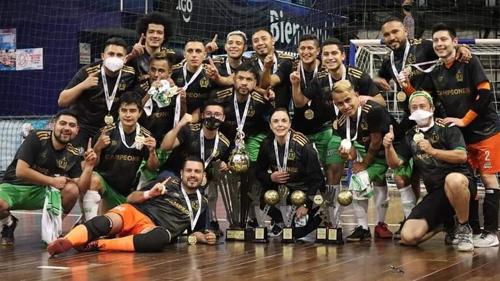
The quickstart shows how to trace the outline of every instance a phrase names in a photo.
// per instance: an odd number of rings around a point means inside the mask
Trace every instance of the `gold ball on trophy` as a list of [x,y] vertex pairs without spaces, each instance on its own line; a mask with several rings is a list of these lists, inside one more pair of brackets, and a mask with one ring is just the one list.
[[280,199],[279,196],[278,192],[275,190],[267,190],[264,195],[264,199],[265,203],[272,206],[278,203]]
[[339,192],[337,199],[338,203],[343,206],[347,206],[351,204],[353,200],[353,195],[351,191],[349,190],[343,190]]
[[247,154],[243,152],[239,151],[236,151],[236,152],[232,154],[229,160],[229,166],[231,170],[238,173],[242,173],[247,171],[250,165],[250,160]]
[[291,193],[290,199],[291,203],[295,206],[300,206],[304,204],[306,200],[306,195],[303,191],[299,190],[297,190]]

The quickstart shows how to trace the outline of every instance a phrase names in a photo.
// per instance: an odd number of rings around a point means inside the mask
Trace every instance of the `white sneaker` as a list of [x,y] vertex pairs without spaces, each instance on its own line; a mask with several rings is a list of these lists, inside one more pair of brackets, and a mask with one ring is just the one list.
[[467,224],[465,225],[461,225],[459,224],[457,228],[457,232],[456,233],[458,240],[458,250],[461,251],[467,252],[475,250],[474,249],[473,238],[472,231],[471,227]]
[[483,232],[478,238],[474,237],[473,241],[474,247],[479,248],[481,248],[494,247],[499,245],[499,240],[497,236],[497,235],[487,232]]

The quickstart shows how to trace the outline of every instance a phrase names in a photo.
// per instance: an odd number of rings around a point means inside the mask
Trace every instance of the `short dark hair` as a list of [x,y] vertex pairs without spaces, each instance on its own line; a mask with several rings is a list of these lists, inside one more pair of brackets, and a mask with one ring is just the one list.
[[392,22],[398,22],[402,24],[403,24],[403,22],[399,17],[392,16],[385,18],[382,23],[381,26],[381,27],[387,23]]
[[432,35],[439,31],[448,31],[449,34],[452,39],[456,38],[457,36],[456,30],[452,27],[451,26],[444,23],[437,23],[432,26]]
[[125,50],[126,52],[128,47],[128,46],[126,42],[123,38],[117,37],[112,37],[107,40],[106,41],[104,45],[104,50],[110,45],[115,45],[123,47]]
[[290,114],[287,108],[283,107],[278,107],[274,109],[269,116],[270,116],[270,120],[268,121],[270,121],[273,115],[278,112],[285,112],[289,118],[290,119],[291,119]]
[[167,61],[169,67],[172,67],[173,63],[173,58],[171,54],[165,50],[163,48],[163,50],[156,52],[150,57],[150,63],[155,60],[163,60]]
[[125,104],[136,104],[140,110],[141,108],[142,110],[142,104],[141,97],[138,93],[131,91],[125,91],[120,97],[120,98],[119,102],[120,106]]
[[203,106],[201,112],[204,112],[208,106],[218,106],[222,108],[223,114],[224,112],[224,105],[222,103],[215,99],[209,99]]
[[252,32],[252,38],[254,34],[261,31],[267,32],[271,37],[272,39],[273,37],[273,35],[269,29],[265,27],[260,27],[256,29]]
[[342,52],[340,53],[344,53],[344,50],[342,42],[339,39],[335,38],[329,38],[324,41],[323,42],[321,47],[322,49],[326,46],[331,45],[337,45],[338,49]]
[[73,110],[67,109],[63,109],[59,111],[54,115],[54,116],[52,120],[55,122],[62,116],[70,116],[76,119],[78,124],[78,119],[79,121],[77,114]]
[[205,40],[200,37],[190,37],[186,39],[184,45],[184,49],[186,45],[191,42],[199,42],[203,44],[204,46],[205,44]]
[[301,36],[300,35],[299,42],[299,46],[302,41],[307,41],[311,40],[314,41],[315,46],[318,48],[320,47],[320,44],[318,39],[316,35],[312,34],[305,34]]
[[205,167],[204,162],[201,158],[200,156],[194,155],[188,155],[184,160],[183,165],[182,163],[182,168],[183,170],[185,166],[188,161],[197,162],[201,163],[203,167],[203,171]]
[[259,82],[259,74],[255,68],[251,65],[248,63],[243,63],[235,70],[235,74],[241,71],[245,72],[249,72],[252,73],[258,84]]
[[164,40],[161,45],[165,44],[169,36],[173,35],[173,23],[168,15],[158,12],[152,12],[138,19],[136,23],[136,31],[139,36],[142,34],[146,34],[149,24],[156,24],[164,26]]

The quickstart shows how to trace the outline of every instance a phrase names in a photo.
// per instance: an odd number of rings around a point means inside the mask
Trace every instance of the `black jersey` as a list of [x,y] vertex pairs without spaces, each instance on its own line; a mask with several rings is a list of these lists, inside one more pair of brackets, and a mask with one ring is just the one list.
[[423,176],[424,185],[429,193],[437,188],[443,188],[445,179],[448,174],[454,172],[458,172],[470,177],[470,171],[466,163],[462,164],[452,164],[435,158],[428,154],[422,152],[418,147],[416,143],[413,139],[414,135],[418,132],[424,134],[425,139],[429,140],[432,146],[437,149],[446,150],[465,150],[465,144],[464,139],[460,131],[457,127],[448,127],[443,124],[436,122],[428,131],[424,132],[419,131],[417,126],[407,131],[405,137],[397,147],[396,150],[400,158],[406,162],[413,158],[415,164]]
[[81,164],[82,158],[79,150],[69,143],[61,150],[54,149],[52,142],[52,131],[48,130],[42,130],[38,131],[32,131],[23,142],[16,153],[14,158],[10,165],[8,166],[3,179],[3,182],[19,185],[34,185],[16,177],[16,168],[18,160],[23,160],[33,169],[47,176],[65,176],[71,178],[78,178],[81,173]]
[[[150,199],[142,203],[132,204],[132,205],[147,216],[158,226],[164,227],[170,234],[172,239],[182,234],[187,228],[190,233],[191,231],[191,223],[187,201],[185,199],[181,190],[180,179],[173,177],[167,185],[164,194]],[[202,196],[202,202],[198,202],[198,199],[196,193],[192,194],[188,194],[193,213],[194,218],[201,207],[201,209],[199,218],[193,231],[200,231],[204,230],[207,204],[207,199]],[[140,191],[145,191],[151,189],[155,184],[164,180],[165,179],[160,179],[147,183]]]
[[[273,88],[275,95],[275,102],[274,100],[275,107],[281,107],[288,108],[290,104],[291,98],[291,86],[289,76],[292,71],[293,65],[293,56],[283,53],[275,52],[275,54],[277,61],[277,66],[272,67],[271,74],[275,74],[280,77],[281,83]],[[254,55],[250,60],[250,64],[258,71],[259,75],[262,75],[263,69],[260,65],[258,56],[254,54]],[[276,69],[276,71],[272,70]]]
[[[135,71],[139,79],[139,81],[143,82],[147,81],[149,77],[148,76],[151,54],[148,53],[146,48],[144,48],[144,53],[135,58],[127,63],[129,65],[134,68]],[[163,47],[157,52],[164,52],[174,61],[176,57],[176,54],[174,50]]]
[[[411,64],[419,63],[437,60],[438,58],[433,49],[432,40],[412,39],[407,41],[410,43],[410,47],[408,55],[405,62],[405,67]],[[389,54],[383,61],[381,67],[378,72],[378,76],[388,81],[392,80],[397,81],[397,78],[393,72]],[[412,85],[415,89],[419,89],[424,81],[425,74],[413,68],[410,74],[409,72],[409,77]],[[398,73],[402,71],[402,66],[405,50],[404,46],[394,51],[394,63]],[[408,98],[405,101],[401,103],[401,107],[409,116],[408,102]],[[424,66],[421,68],[425,69],[428,66]],[[398,90],[401,90],[400,86],[398,85]]]
[[[387,133],[392,122],[390,115],[386,108],[383,107],[377,103],[372,101],[367,101],[365,105],[361,109],[361,115],[358,123],[357,115],[353,118],[350,119],[350,133],[351,141],[356,135],[356,141],[364,146],[367,152],[369,147],[371,138],[370,137],[370,133],[379,133],[383,136]],[[338,127],[337,132],[341,138],[346,139],[347,135],[346,128],[347,130],[347,117],[345,115],[341,115],[338,119]],[[384,149],[380,149],[375,156],[381,159],[385,159]]]
[[[237,69],[227,63],[228,58],[226,57],[215,57],[217,58],[213,58],[214,65],[215,65],[218,71],[220,76],[227,77],[234,73]],[[241,61],[241,65],[248,63],[250,63],[248,59],[242,56]]]
[[[322,172],[317,152],[312,143],[300,132],[291,131],[287,164],[287,171],[290,177],[286,185],[290,190],[290,193],[296,190],[303,190],[308,196],[312,196],[316,194],[317,190],[323,190],[325,185],[324,176]],[[278,184],[271,181],[271,174],[278,170],[274,147],[274,136],[265,139],[261,144],[258,156],[256,169],[257,173],[257,177],[264,189],[276,188]],[[285,145],[278,145],[278,153],[280,161],[282,161],[285,149]]]
[[[430,74],[427,78],[423,87],[434,94],[443,106],[448,117],[463,118],[470,109],[472,104],[479,98],[478,85],[484,82],[489,83],[482,66],[476,55],[473,55],[469,63],[455,61],[452,66],[448,69],[442,64],[437,66]],[[467,144],[475,143],[485,139],[495,134],[499,131],[499,119],[495,109],[493,98],[487,106],[482,112],[475,112],[479,115],[467,126],[461,129]]]
[[[199,108],[201,108],[208,99],[211,91],[216,88],[215,82],[208,78],[204,68],[200,73],[188,87],[186,91],[186,97],[187,113],[191,114],[194,111]],[[188,83],[194,74],[187,70],[185,79],[183,72],[183,67],[184,63],[174,65],[173,68],[171,78],[174,82],[177,87],[182,87]]]
[[[202,129],[201,123],[197,123],[195,124],[188,124],[181,128],[177,137],[180,145],[174,149],[161,170],[168,170],[178,174],[186,157],[192,155],[201,156],[200,134]],[[211,166],[210,164],[219,159],[226,162],[229,157],[229,151],[230,143],[226,136],[219,131],[218,133],[219,137],[219,142],[217,146],[215,154],[211,161],[205,170],[209,170]],[[204,160],[207,160],[212,154],[214,149],[215,139],[208,139],[204,137]]]
[[170,131],[173,127],[175,112],[176,101],[176,97],[172,97],[170,105],[163,107],[159,107],[156,101],[151,98],[152,104],[152,108],[151,115],[147,116],[144,111],[140,118],[139,123],[143,125],[143,127],[150,131],[153,136],[157,142],[157,148],[159,148],[163,139],[164,135]]
[[[267,133],[269,130],[269,126],[266,117],[269,113],[271,109],[271,104],[259,93],[254,91],[249,96],[250,100],[248,110],[243,129],[245,136],[250,136],[262,133]],[[212,99],[217,102],[223,105],[224,108],[225,120],[220,129],[223,134],[227,136],[230,141],[234,141],[236,135],[237,123],[234,102],[234,97],[235,95],[233,87],[212,93]],[[242,119],[246,104],[246,100],[245,102],[238,103],[239,115]]]
[[[65,89],[69,89],[74,87],[82,82],[91,74],[98,72],[98,85],[84,91],[70,107],[78,116],[79,120],[79,125],[82,129],[90,131],[93,134],[97,133],[99,129],[105,125],[104,118],[108,112],[101,72],[102,62],[98,62],[83,67],[79,70],[66,87]],[[140,85],[137,81],[136,73],[132,67],[124,66],[122,72],[117,91],[111,110],[111,113],[117,121],[117,113],[121,94],[126,91],[140,91]],[[117,77],[112,77],[106,76],[109,94],[111,95],[116,84]]]
[[[111,140],[110,145],[101,151],[99,163],[94,170],[99,173],[108,184],[116,191],[125,196],[128,196],[132,191],[136,189],[138,181],[137,172],[143,160],[147,160],[149,156],[149,152],[146,146],[143,146],[140,150],[133,147],[130,148],[125,146],[122,141],[119,128],[115,126],[110,126],[102,128],[106,134],[108,134]],[[133,132],[128,134],[124,133],[125,139],[128,146],[132,146],[134,144],[136,135],[135,129]],[[140,126],[140,135],[147,137],[151,136],[151,132]],[[97,140],[97,135],[95,139]]]

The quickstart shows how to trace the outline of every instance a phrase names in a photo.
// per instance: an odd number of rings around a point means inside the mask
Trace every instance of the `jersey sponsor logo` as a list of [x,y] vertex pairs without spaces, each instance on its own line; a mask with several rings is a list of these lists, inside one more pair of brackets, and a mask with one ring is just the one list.
[[142,157],[138,156],[127,155],[123,154],[118,154],[116,155],[106,155],[105,158],[107,160],[128,161],[126,162],[138,162],[142,160]]
[[442,90],[438,90],[437,92],[439,96],[451,96],[462,95],[466,95],[470,94],[470,88],[455,88],[457,89]]

